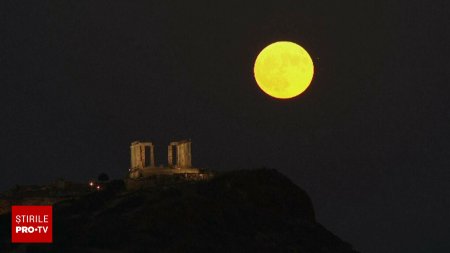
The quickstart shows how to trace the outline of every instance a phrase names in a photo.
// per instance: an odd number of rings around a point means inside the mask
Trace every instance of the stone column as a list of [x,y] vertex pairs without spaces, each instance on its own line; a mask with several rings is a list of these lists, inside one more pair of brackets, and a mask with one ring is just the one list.
[[131,167],[129,168],[134,168],[135,166],[135,162],[134,158],[135,156],[134,147],[132,144],[130,147],[130,165]]
[[181,150],[181,146],[179,143],[176,147],[177,151],[177,161],[176,165],[177,167],[181,167],[182,161],[183,161],[182,158]]
[[168,166],[171,167],[173,166],[173,148],[172,144],[169,144],[168,147]]
[[186,166],[190,168],[191,166],[192,168],[192,163],[191,159],[192,161],[191,152],[191,142],[188,142],[187,145],[187,151],[186,149],[187,154],[185,155],[187,155],[186,162]]
[[139,143],[136,147],[137,151],[137,156],[136,158],[137,162],[136,167],[142,168],[143,166],[142,159],[143,155],[142,154],[142,147]]
[[152,144],[150,144],[150,167],[155,167],[154,151],[154,145]]

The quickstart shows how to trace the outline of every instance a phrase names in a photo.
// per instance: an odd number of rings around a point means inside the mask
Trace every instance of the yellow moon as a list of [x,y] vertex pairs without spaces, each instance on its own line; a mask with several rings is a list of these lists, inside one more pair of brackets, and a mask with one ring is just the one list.
[[281,99],[285,99],[292,98],[299,95],[307,89],[312,80],[314,72],[314,67],[312,59],[306,50],[296,43],[285,41],[280,41],[269,45],[260,52],[256,59],[254,67],[254,74],[257,84],[264,92],[273,97]]

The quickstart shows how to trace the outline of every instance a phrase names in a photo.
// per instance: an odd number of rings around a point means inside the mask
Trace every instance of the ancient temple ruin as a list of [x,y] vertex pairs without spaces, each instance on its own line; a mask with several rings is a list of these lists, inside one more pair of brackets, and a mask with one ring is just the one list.
[[150,142],[144,142],[134,141],[136,142],[132,142],[130,149],[131,149],[131,168],[136,168],[155,167],[154,152],[154,145]]
[[178,168],[188,168],[192,167],[191,160],[191,142],[186,140],[182,140],[184,141],[175,142],[171,142],[168,147],[168,165],[169,167]]
[[190,139],[172,142],[168,145],[168,161],[167,166],[155,166],[154,145],[150,142],[135,141],[131,143],[130,152],[131,157],[130,161],[129,178],[134,179],[140,179],[160,175],[179,175],[192,176],[200,173],[198,168],[192,168],[191,143]]

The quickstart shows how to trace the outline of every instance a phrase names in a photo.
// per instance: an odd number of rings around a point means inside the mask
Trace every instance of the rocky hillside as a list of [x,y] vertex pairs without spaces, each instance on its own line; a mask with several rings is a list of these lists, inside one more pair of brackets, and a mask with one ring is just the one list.
[[310,252],[354,252],[349,244],[342,241],[316,222],[311,201],[306,193],[284,176],[274,170],[261,169],[229,172],[219,175],[210,181],[167,185],[131,192],[124,191],[123,186],[117,185],[104,191],[91,194],[76,200],[67,200],[54,205],[54,244],[11,245],[9,228],[10,224],[10,213],[0,216],[0,247],[5,247],[1,252],[129,252]]

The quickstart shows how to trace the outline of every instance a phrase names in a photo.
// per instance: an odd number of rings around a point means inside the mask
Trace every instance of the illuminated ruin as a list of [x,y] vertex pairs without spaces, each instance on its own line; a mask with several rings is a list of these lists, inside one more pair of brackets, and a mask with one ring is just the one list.
[[168,149],[168,166],[155,166],[154,145],[150,142],[135,141],[131,143],[130,150],[131,159],[130,160],[129,179],[143,179],[161,175],[170,175],[183,176],[186,178],[195,178],[198,176],[202,176],[199,169],[192,167],[191,144],[191,140],[183,140],[181,141],[171,142],[168,146],[167,151]]

